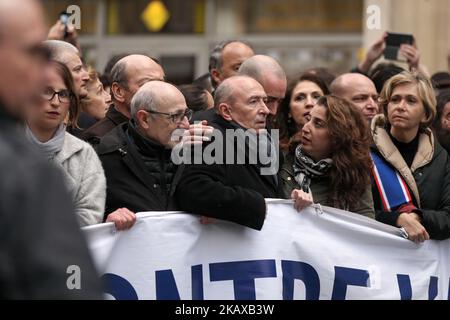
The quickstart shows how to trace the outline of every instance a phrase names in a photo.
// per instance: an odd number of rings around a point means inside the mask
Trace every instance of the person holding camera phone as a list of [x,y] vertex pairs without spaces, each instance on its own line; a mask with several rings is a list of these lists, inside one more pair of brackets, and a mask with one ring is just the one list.
[[60,40],[65,41],[73,45],[81,52],[81,48],[78,39],[78,35],[76,29],[73,24],[67,22],[69,17],[66,12],[62,12],[59,19],[50,29],[47,38],[49,40]]
[[[388,36],[388,32],[384,32],[380,38],[372,44],[367,53],[363,61],[360,62],[358,66],[354,71],[362,73],[367,74],[373,65],[383,54],[385,50],[386,46],[386,40]],[[406,59],[410,71],[420,69],[423,73],[427,73],[420,64],[420,52],[417,45],[415,38],[413,37],[412,44],[402,43],[399,48],[399,52],[402,57]]]

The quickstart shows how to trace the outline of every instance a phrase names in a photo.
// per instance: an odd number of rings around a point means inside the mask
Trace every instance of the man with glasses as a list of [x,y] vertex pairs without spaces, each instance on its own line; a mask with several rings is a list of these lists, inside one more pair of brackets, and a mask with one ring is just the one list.
[[206,137],[202,136],[213,129],[202,125],[190,126],[189,121],[193,113],[187,106],[183,94],[174,86],[164,82],[155,80],[146,83],[138,90],[131,101],[131,120],[117,127],[103,137],[97,147],[97,151],[102,162],[107,180],[107,189],[106,212],[111,212],[119,208],[125,207],[134,212],[160,210],[176,210],[178,206],[174,203],[173,196],[182,169],[174,164],[171,158],[172,149],[181,139],[201,141]]

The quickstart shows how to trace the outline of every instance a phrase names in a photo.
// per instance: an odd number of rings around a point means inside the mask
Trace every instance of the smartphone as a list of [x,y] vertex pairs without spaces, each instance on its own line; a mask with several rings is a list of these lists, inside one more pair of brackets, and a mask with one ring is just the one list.
[[65,28],[64,33],[64,39],[68,37],[68,26],[67,28],[69,16],[67,13],[68,12],[61,12],[59,17],[60,21],[64,24]]
[[398,52],[401,44],[408,44],[412,45],[413,43],[413,39],[414,39],[412,34],[392,33],[387,32],[389,33],[388,34],[385,40],[386,48],[385,46],[384,55],[385,59],[392,60],[397,60],[401,61],[401,60],[398,56]]

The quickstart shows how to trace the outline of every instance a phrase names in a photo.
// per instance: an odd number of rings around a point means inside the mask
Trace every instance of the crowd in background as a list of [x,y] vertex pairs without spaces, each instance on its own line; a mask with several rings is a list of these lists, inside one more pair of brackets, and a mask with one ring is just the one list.
[[[138,212],[180,210],[201,216],[200,223],[213,223],[221,218],[259,231],[263,227],[267,209],[265,198],[293,199],[294,207],[299,211],[316,203],[346,210],[403,229],[412,242],[450,238],[450,69],[430,75],[420,60],[420,50],[416,43],[400,45],[399,53],[405,64],[379,62],[385,47],[386,33],[370,47],[364,60],[347,73],[338,75],[320,66],[313,66],[288,79],[281,65],[272,57],[258,54],[247,41],[230,40],[219,43],[210,54],[209,72],[190,83],[177,86],[166,81],[164,69],[156,58],[131,52],[113,56],[102,72],[84,64],[74,28],[67,33],[60,21],[48,30],[44,27],[42,9],[36,0],[15,1],[0,1],[0,167],[2,199],[0,205],[0,298],[100,298],[101,287],[79,227],[111,221],[119,231],[132,228]],[[218,133],[225,137],[214,155],[231,155],[230,162],[176,162],[174,152],[189,153],[198,146],[203,153],[216,142]],[[69,291],[65,286],[65,269],[74,262],[83,267],[83,291]],[[252,162],[252,138],[271,152],[270,164],[259,158]],[[226,141],[229,130],[244,137],[242,147]],[[238,148],[244,149],[244,159],[239,159]],[[277,170],[267,171],[274,162]]]

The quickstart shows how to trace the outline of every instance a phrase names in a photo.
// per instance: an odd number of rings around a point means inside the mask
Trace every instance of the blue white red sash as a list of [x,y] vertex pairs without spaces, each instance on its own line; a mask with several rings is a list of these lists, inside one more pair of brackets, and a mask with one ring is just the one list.
[[371,152],[371,156],[374,164],[373,169],[374,180],[375,180],[385,211],[391,211],[395,210],[402,205],[408,203],[412,203],[412,199],[407,186],[404,180],[397,171],[387,163],[384,159],[374,152]]

